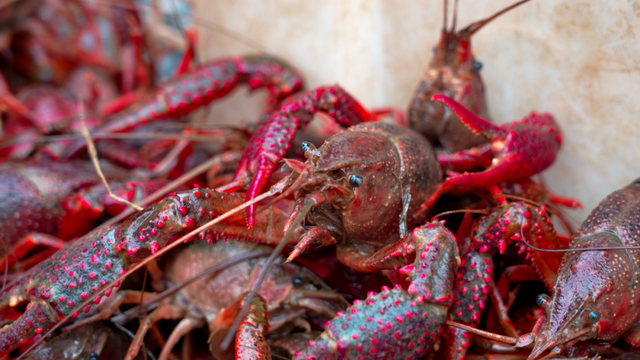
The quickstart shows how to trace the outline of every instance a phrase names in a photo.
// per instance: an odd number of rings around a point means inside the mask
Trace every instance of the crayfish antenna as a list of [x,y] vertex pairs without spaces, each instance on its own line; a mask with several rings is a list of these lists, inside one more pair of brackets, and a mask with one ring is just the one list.
[[109,185],[107,180],[102,171],[99,163],[97,151],[94,143],[87,128],[84,109],[84,102],[78,101],[79,107],[81,128],[81,132],[86,141],[89,154],[98,175],[102,181],[105,187],[108,192],[110,197],[117,201],[135,209],[135,210],[140,211],[144,209],[142,207],[118,196],[113,193]]
[[458,10],[458,0],[455,0],[454,5],[454,9],[452,23],[451,32],[454,32],[456,27]]
[[[162,187],[144,199],[140,204],[142,206],[146,206],[158,200],[184,183],[188,180],[193,178],[205,172],[213,166],[239,160],[242,154],[237,151],[229,151],[218,155],[216,155],[203,163]],[[123,220],[134,212],[133,209],[128,209],[99,226],[106,226],[114,224]],[[222,189],[215,189],[219,191],[224,192]]]
[[443,33],[446,33],[447,31],[447,19],[448,1],[446,0],[444,0],[443,5],[443,30],[442,28]]
[[446,323],[449,326],[457,328],[474,334],[480,336],[493,340],[499,341],[510,345],[514,345],[514,346],[518,343],[518,339],[512,337],[496,334],[482,330],[478,329],[459,323],[453,321],[447,320]]
[[469,37],[479,30],[484,26],[503,14],[531,0],[522,0],[516,3],[515,3],[510,6],[499,11],[493,15],[485,19],[475,22],[471,24],[461,31],[461,33],[467,33]]

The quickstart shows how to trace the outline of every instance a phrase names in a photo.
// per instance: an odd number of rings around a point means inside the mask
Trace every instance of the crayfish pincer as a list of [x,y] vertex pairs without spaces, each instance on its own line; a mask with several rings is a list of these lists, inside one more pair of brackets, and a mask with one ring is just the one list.
[[[4,321],[12,320],[9,316],[17,310],[24,309],[23,313],[11,323],[0,330],[0,354],[10,351],[55,324],[68,315],[79,315],[77,306],[94,294],[110,284],[127,270],[131,264],[149,256],[181,236],[236,206],[242,201],[237,197],[206,189],[197,188],[189,191],[174,193],[157,203],[133,215],[119,225],[96,229],[60,250],[43,262],[24,278],[10,286],[0,294],[0,312]],[[246,219],[242,216],[237,219],[231,219],[231,229],[234,224],[243,229]],[[199,234],[210,243],[216,235],[210,230]],[[116,283],[104,293],[108,296],[120,285]],[[255,233],[257,238],[267,239],[264,234]],[[91,305],[79,311],[90,312]],[[97,305],[102,300],[98,296],[94,301]]]
[[[398,285],[393,289],[383,288],[380,294],[370,293],[364,301],[357,301],[340,316],[327,323],[324,332],[303,351],[297,355],[295,359],[419,359],[429,350],[442,334],[442,326],[447,318],[448,311],[453,302],[456,274],[460,261],[456,240],[447,228],[437,221],[415,229],[401,241],[386,248],[387,252],[397,251],[402,248],[408,250],[406,256],[415,257],[414,263],[401,268],[402,273],[409,275],[410,284],[407,291]],[[393,259],[379,260],[379,266],[392,265]]]

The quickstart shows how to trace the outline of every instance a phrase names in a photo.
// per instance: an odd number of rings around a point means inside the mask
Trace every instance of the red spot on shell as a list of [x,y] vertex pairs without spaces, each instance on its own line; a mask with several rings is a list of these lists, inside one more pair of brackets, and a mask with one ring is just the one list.
[[162,228],[163,227],[163,223],[161,221],[157,221],[156,225],[158,228]]
[[154,242],[150,244],[150,250],[152,255],[153,255],[158,252],[159,248],[159,244],[156,242]]
[[83,299],[86,299],[88,296],[89,295],[85,292],[84,291],[81,295],[82,300]]
[[179,212],[182,214],[180,215],[186,216],[188,214],[189,210],[187,207],[181,206],[180,208],[179,206]]

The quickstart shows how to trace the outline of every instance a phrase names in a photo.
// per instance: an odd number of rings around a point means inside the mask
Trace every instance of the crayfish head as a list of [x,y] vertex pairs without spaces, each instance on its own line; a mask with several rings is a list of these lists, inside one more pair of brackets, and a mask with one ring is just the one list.
[[[566,254],[560,267],[552,299],[545,301],[539,301],[545,312],[534,347],[529,359],[538,359],[546,350],[559,353],[573,347],[577,342],[593,339],[605,341],[614,341],[630,326],[625,326],[627,316],[633,303],[630,291],[633,280],[631,268],[632,262],[625,250],[613,250],[595,251],[573,251]],[[600,233],[593,235],[574,239],[570,248],[606,247],[623,246],[622,242],[616,235],[609,233]]]

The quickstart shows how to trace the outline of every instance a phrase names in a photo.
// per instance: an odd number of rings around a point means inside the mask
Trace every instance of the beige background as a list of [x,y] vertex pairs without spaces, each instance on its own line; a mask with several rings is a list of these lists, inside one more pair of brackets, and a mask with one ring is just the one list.
[[[636,117],[640,112],[640,45],[637,40],[640,33],[640,1],[535,0],[508,13],[477,33],[473,40],[474,56],[484,64],[482,74],[485,81],[490,113],[497,123],[519,119],[532,109],[551,112],[561,125],[565,140],[556,162],[543,176],[549,188],[558,193],[577,198],[585,204],[585,211],[570,212],[577,226],[603,197],[640,176],[640,168],[636,155],[640,147],[640,125]],[[438,0],[387,1],[383,0],[326,0],[322,1],[264,0],[193,0],[200,37],[200,56],[204,59],[263,50],[286,59],[302,72],[310,87],[338,82],[370,108],[391,105],[405,108],[428,62],[442,25],[442,3]],[[215,121],[256,121],[263,96],[251,96],[251,106],[246,106],[246,92],[213,107]],[[512,0],[461,0],[458,24],[463,26],[490,15],[512,3]],[[243,38],[211,29],[218,25]]]

